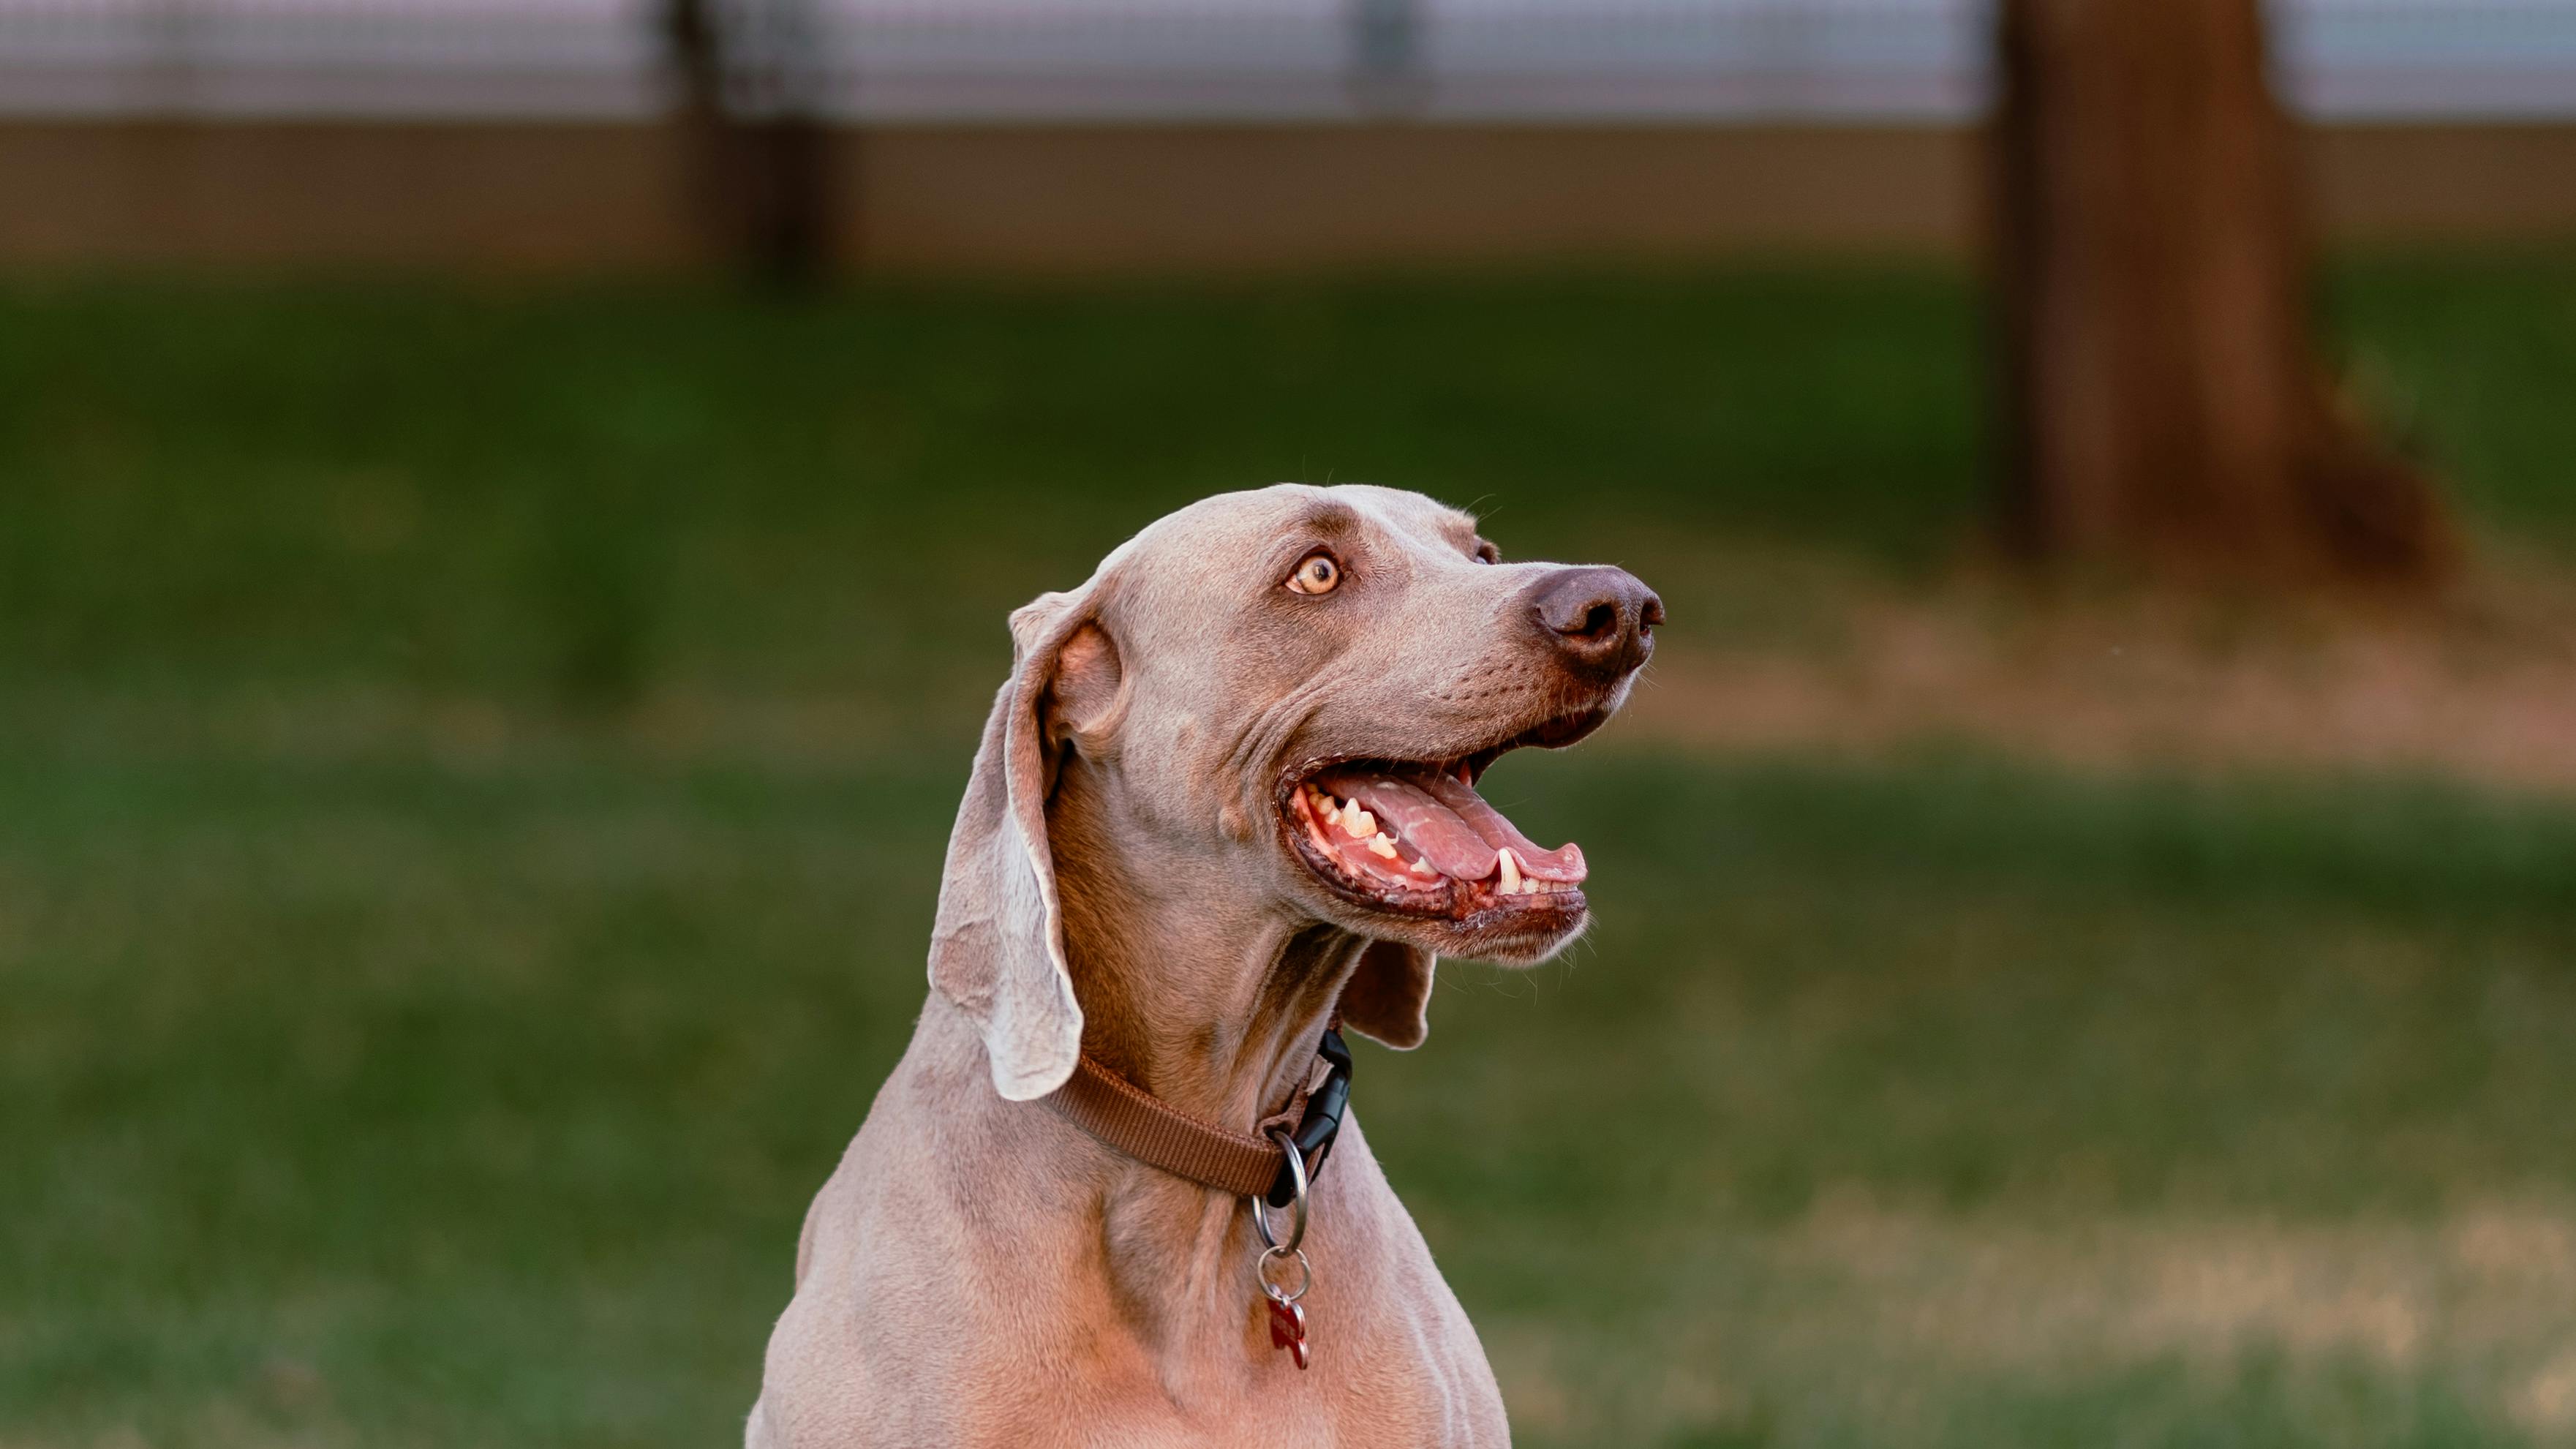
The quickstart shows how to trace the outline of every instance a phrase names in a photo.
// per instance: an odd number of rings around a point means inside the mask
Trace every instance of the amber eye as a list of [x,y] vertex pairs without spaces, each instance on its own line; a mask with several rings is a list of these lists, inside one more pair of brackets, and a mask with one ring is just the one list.
[[1321,595],[1332,591],[1341,580],[1342,571],[1334,558],[1329,553],[1317,552],[1306,557],[1298,566],[1287,582],[1287,587],[1296,592],[1309,595]]

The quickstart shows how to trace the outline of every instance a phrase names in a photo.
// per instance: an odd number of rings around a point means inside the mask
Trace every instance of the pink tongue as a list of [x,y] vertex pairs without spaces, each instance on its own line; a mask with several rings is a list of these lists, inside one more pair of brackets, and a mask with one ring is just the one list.
[[1481,880],[1497,872],[1497,849],[1479,836],[1468,823],[1420,787],[1408,781],[1377,774],[1327,775],[1316,783],[1335,797],[1358,800],[1379,820],[1381,828],[1396,836],[1442,874],[1462,880]]
[[1553,851],[1543,850],[1519,831],[1510,821],[1481,798],[1472,787],[1452,776],[1434,775],[1427,788],[1446,807],[1457,814],[1488,843],[1498,848],[1507,846],[1514,850],[1523,875],[1551,881],[1580,882],[1589,872],[1578,845],[1571,842]]
[[1395,835],[1446,876],[1479,881],[1497,873],[1499,849],[1512,848],[1524,875],[1552,881],[1579,882],[1588,873],[1579,847],[1571,843],[1554,851],[1541,850],[1463,782],[1448,776],[1398,777],[1374,772],[1331,772],[1317,779],[1318,786],[1340,798],[1356,798]]

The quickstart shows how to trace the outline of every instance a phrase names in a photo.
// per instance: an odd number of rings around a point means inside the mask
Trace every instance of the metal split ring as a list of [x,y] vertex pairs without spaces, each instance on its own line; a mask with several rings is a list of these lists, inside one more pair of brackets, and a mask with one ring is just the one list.
[[[1281,1304],[1294,1304],[1304,1296],[1312,1286],[1312,1268],[1300,1249],[1272,1247],[1265,1250],[1256,1263],[1256,1276],[1266,1296]],[[1301,1274],[1299,1285],[1294,1293],[1289,1293],[1272,1284],[1267,1273],[1268,1264],[1274,1260],[1286,1261],[1293,1259]]]
[[1281,1142],[1293,1188],[1293,1196],[1290,1204],[1291,1226],[1284,1244],[1274,1233],[1267,1218],[1267,1208],[1261,1196],[1256,1195],[1248,1199],[1259,1236],[1271,1253],[1297,1253],[1308,1224],[1307,1175],[1302,1156],[1284,1128],[1273,1130],[1272,1136]]

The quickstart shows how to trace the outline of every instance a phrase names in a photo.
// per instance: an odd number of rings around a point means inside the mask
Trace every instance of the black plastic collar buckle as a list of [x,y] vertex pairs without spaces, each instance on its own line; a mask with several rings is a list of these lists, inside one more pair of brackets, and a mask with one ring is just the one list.
[[[1324,1082],[1309,1096],[1302,1118],[1291,1138],[1291,1148],[1309,1161],[1309,1175],[1319,1172],[1341,1127],[1349,1096],[1353,1059],[1338,1029],[1327,1029],[1318,1042],[1317,1055],[1329,1065]],[[1285,1208],[1295,1198],[1295,1185],[1288,1164],[1283,1161],[1279,1173],[1264,1200],[1273,1208]]]

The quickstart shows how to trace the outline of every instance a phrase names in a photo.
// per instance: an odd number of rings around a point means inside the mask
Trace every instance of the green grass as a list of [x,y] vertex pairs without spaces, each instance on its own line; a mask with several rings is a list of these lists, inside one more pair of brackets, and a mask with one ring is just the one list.
[[1969,302],[1950,278],[1898,277],[1197,293],[1023,295],[881,292],[799,307],[670,293],[513,297],[418,293],[24,292],[0,304],[0,474],[21,480],[0,503],[0,657],[87,679],[300,679],[350,672],[422,686],[619,701],[661,678],[802,688],[939,665],[961,633],[989,638],[1002,609],[1070,580],[1143,522],[1202,493],[1287,479],[1396,481],[1494,509],[1526,553],[1586,517],[1581,543],[1740,522],[1920,551],[1965,516],[1974,490]]
[[[989,670],[950,671],[963,643],[989,644],[1002,609],[1080,577],[1105,548],[1184,498],[1286,478],[1393,481],[1484,508],[1509,551],[1627,559],[1661,574],[1684,633],[1730,615],[1733,598],[1707,562],[1710,541],[1826,547],[1911,566],[1947,559],[1977,535],[1982,495],[1977,306],[1952,273],[1780,272],[1657,277],[1106,292],[867,291],[802,305],[660,290],[501,295],[464,290],[85,288],[0,294],[0,666],[60,686],[190,701],[206,691],[347,684],[613,709],[656,690],[869,691],[896,676],[973,698]],[[2338,282],[2338,311],[2365,394],[2449,479],[2475,526],[2565,552],[2576,538],[2576,258],[2358,266]]]
[[[1421,1053],[1365,1052],[1359,1101],[1380,1154],[1490,1342],[1530,1443],[2046,1443],[2116,1431],[2129,1443],[2518,1443],[2512,1396],[2576,1326],[2562,1262],[2534,1306],[2445,1256],[2460,1223],[2495,1208],[2566,1226],[2576,1155],[2560,1106],[2576,1091],[2576,813],[2488,804],[2427,789],[2085,784],[1957,758],[1864,772],[1611,753],[1507,764],[1497,787],[1535,831],[1594,847],[1602,926],[1572,961],[1520,976],[1451,965]],[[10,1009],[0,1020],[0,1095],[11,1164],[0,1199],[0,1421],[10,1442],[659,1444],[720,1440],[749,1400],[803,1209],[909,1032],[955,761],[886,768],[651,763],[612,751],[504,768],[14,765],[0,781],[0,918]],[[2230,1326],[2223,1352],[2127,1296],[2163,1256],[2242,1244],[2307,1275]],[[2394,1276],[2412,1312],[2505,1326],[2388,1352],[2368,1319],[2336,1329],[2342,1298]]]
[[[1631,561],[1671,599],[1683,641],[1798,624],[1797,554],[1924,568],[1974,535],[1979,484],[1973,299],[1952,276],[1779,274],[1111,292],[865,292],[794,307],[697,293],[71,287],[0,293],[0,1445],[678,1445],[729,1436],[786,1286],[797,1220],[910,1029],[943,830],[1005,648],[1000,616],[1183,497],[1281,477],[1393,480],[1484,505],[1506,550]],[[1448,967],[1424,1052],[1364,1054],[1359,1110],[1484,1334],[1529,1445],[2485,1445],[2562,1442],[2576,1429],[2575,812],[2390,781],[2080,780],[1970,756],[1855,766],[1623,754],[1615,735],[1572,759],[1507,762],[1495,790],[1538,836],[1579,836],[1600,869],[1601,928],[1570,960],[1523,976]],[[2576,263],[2377,263],[2340,274],[2335,298],[2371,394],[2446,471],[2477,527],[2558,551],[2576,546]]]
[[2564,558],[2576,543],[2576,410],[2541,400],[2576,393],[2576,262],[2562,259],[2483,265],[2428,259],[2347,267],[2337,275],[2332,308],[2340,335],[2335,349],[2358,400],[2434,474],[2472,525],[2535,544]]

